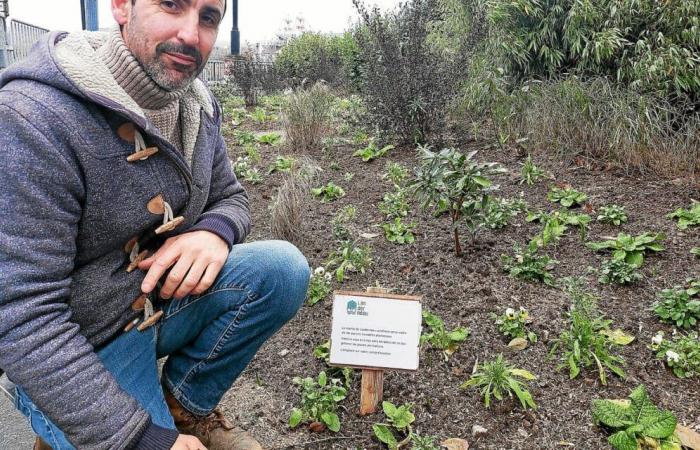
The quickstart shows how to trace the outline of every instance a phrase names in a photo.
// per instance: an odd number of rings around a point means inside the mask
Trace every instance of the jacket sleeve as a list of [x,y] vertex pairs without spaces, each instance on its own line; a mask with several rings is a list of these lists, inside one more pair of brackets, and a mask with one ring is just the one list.
[[216,105],[219,112],[218,117],[219,126],[213,162],[211,181],[207,204],[199,219],[188,231],[201,230],[206,230],[217,234],[231,246],[243,242],[250,231],[251,219],[248,195],[234,173],[227,153],[226,145],[220,131],[220,121],[221,113],[220,108]]
[[32,112],[20,105],[10,106],[0,102],[0,253],[0,366],[11,380],[22,387],[38,408],[56,424],[77,448],[92,450],[134,448],[151,426],[149,415],[122,389],[103,365],[92,347],[80,333],[79,326],[72,321],[68,302],[76,252],[76,240],[85,192],[81,170],[67,143],[68,130],[47,134],[41,132],[36,120],[59,122],[58,117],[30,117]]

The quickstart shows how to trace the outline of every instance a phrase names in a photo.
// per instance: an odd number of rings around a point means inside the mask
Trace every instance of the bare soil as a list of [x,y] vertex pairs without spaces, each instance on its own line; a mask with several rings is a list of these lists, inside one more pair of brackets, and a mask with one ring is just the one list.
[[[461,150],[479,149],[478,160],[499,162],[510,171],[497,179],[501,187],[498,196],[515,199],[522,192],[531,209],[555,210],[545,196],[553,182],[567,183],[588,194],[593,210],[610,203],[625,205],[630,220],[620,228],[592,222],[588,239],[597,241],[622,231],[636,235],[645,231],[666,233],[665,252],[646,258],[643,280],[630,287],[600,285],[595,274],[586,273],[587,266],[599,267],[605,256],[587,249],[574,229],[546,253],[560,262],[553,271],[554,277],[585,276],[601,299],[599,306],[616,327],[636,336],[636,340],[621,350],[626,362],[624,380],[610,375],[607,387],[600,384],[595,370],[586,370],[575,380],[568,379],[568,371],[557,371],[558,360],[547,359],[551,340],[567,327],[566,312],[570,302],[560,290],[511,278],[501,270],[500,254],[510,254],[515,243],[525,244],[538,230],[539,225],[526,223],[522,213],[502,230],[483,232],[473,244],[464,236],[465,255],[456,258],[448,217],[436,218],[421,212],[415,203],[409,220],[417,223],[415,244],[402,246],[387,242],[380,227],[383,217],[376,205],[392,187],[380,178],[388,161],[398,161],[410,169],[417,165],[413,148],[399,148],[371,164],[351,156],[355,148],[347,144],[308,154],[324,168],[319,185],[331,180],[347,189],[345,198],[326,204],[315,201],[304,219],[308,240],[303,250],[313,268],[321,265],[335,246],[330,227],[331,218],[342,206],[354,204],[359,212],[355,223],[361,232],[380,234],[367,242],[373,247],[374,264],[365,275],[353,274],[341,285],[334,281],[334,289],[362,290],[377,283],[402,294],[423,295],[423,305],[443,318],[449,329],[466,325],[472,335],[446,363],[438,350],[421,349],[421,367],[416,373],[386,372],[383,397],[395,403],[413,402],[416,418],[415,431],[443,439],[454,437],[468,439],[471,449],[608,449],[607,434],[592,423],[590,403],[595,398],[622,398],[642,382],[660,407],[674,411],[680,423],[700,430],[700,379],[677,379],[647,346],[658,329],[670,333],[672,328],[658,322],[650,308],[660,290],[697,275],[700,263],[688,251],[699,243],[700,228],[679,232],[665,214],[698,198],[697,189],[671,181],[641,177],[565,162],[544,154],[532,155],[537,165],[551,172],[552,178],[532,186],[517,184],[523,155],[513,148],[503,151],[480,142],[466,142]],[[371,424],[384,421],[383,413],[359,417],[359,372],[340,412],[341,432],[311,433],[304,425],[290,430],[286,420],[301,396],[291,381],[294,376],[314,376],[326,367],[311,354],[314,347],[330,338],[331,302],[330,298],[314,306],[303,306],[295,318],[265,345],[227,395],[222,405],[232,418],[255,434],[268,449],[369,449],[384,448],[373,438]],[[539,378],[529,385],[539,409],[526,412],[510,401],[486,410],[477,391],[460,389],[458,385],[467,380],[476,362],[491,359],[502,352],[514,365],[534,372]],[[539,341],[524,351],[511,353],[489,314],[521,306],[529,309]],[[275,173],[257,185],[246,184],[253,210],[254,230],[249,240],[271,239],[269,205],[282,178]],[[277,155],[290,152],[283,147],[261,147],[262,162],[257,164],[263,174]],[[472,426],[479,425],[489,430],[485,435],[472,436]],[[230,155],[234,160],[243,150],[229,143]],[[346,172],[355,174],[350,183],[343,179]],[[340,170],[331,170],[331,163],[336,163]]]

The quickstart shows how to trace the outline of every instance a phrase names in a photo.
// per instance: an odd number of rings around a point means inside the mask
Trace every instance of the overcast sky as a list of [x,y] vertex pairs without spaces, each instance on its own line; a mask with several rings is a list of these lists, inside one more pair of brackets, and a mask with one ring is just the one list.
[[[339,32],[345,30],[356,14],[351,0],[239,0],[239,26],[242,42],[261,42],[273,38],[286,17],[293,18],[301,16],[305,19],[309,30],[327,32]],[[81,29],[80,0],[9,0],[10,18],[16,19],[46,28],[72,31]],[[110,0],[98,0],[99,18],[100,27],[107,27],[114,23],[110,9]],[[232,23],[230,7],[219,31],[219,41],[228,47]],[[365,0],[366,4],[371,5],[375,4],[383,9],[396,7],[400,0]]]

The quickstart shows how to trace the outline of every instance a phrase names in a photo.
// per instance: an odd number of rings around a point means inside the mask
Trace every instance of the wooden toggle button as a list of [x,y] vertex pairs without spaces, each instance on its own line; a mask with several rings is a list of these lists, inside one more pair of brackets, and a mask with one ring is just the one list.
[[125,253],[130,254],[132,250],[138,241],[138,236],[136,236],[132,238],[125,244],[124,249]]
[[144,250],[138,254],[134,261],[129,264],[126,270],[129,273],[133,272],[138,266],[138,264],[142,261],[147,258],[148,254],[148,250]]
[[159,194],[154,197],[148,202],[147,207],[148,211],[154,214],[161,215],[165,213],[165,207],[164,203],[165,203],[164,199],[163,194]]
[[127,162],[133,162],[142,161],[147,159],[151,156],[157,153],[160,150],[156,147],[150,147],[143,150],[133,153],[127,157]]
[[142,293],[132,304],[131,306],[132,310],[137,311],[143,311],[145,308],[146,301],[148,298],[148,294],[144,293]]
[[140,318],[135,318],[135,319],[127,324],[124,328],[124,332],[128,332],[132,329],[133,329],[136,324],[140,321]]
[[171,231],[181,224],[184,220],[184,216],[178,216],[172,220],[162,225],[155,230],[156,235],[157,234],[161,234],[166,232]]
[[141,332],[157,323],[163,315],[163,311],[161,310],[156,312],[153,315],[143,322],[138,326],[137,330]]
[[136,129],[133,123],[125,123],[118,127],[117,132],[118,136],[122,139],[130,143],[135,143],[135,133]]

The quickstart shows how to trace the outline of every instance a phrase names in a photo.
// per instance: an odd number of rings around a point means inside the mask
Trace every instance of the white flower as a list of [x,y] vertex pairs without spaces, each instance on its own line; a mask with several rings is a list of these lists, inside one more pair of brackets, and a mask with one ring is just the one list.
[[506,309],[505,314],[508,318],[513,319],[515,316],[515,311],[514,309],[509,307],[509,308]]
[[668,362],[672,362],[676,363],[679,362],[680,359],[680,355],[677,353],[671,350],[668,350],[666,353],[666,357]]
[[324,267],[320,266],[321,267],[317,267],[314,271],[314,275],[321,276],[325,274],[325,270]]
[[659,345],[662,343],[664,334],[662,333],[664,332],[660,331],[652,338],[652,344],[655,345]]
[[327,282],[330,282],[332,277],[331,273],[327,273],[329,272],[325,273],[324,277]]

